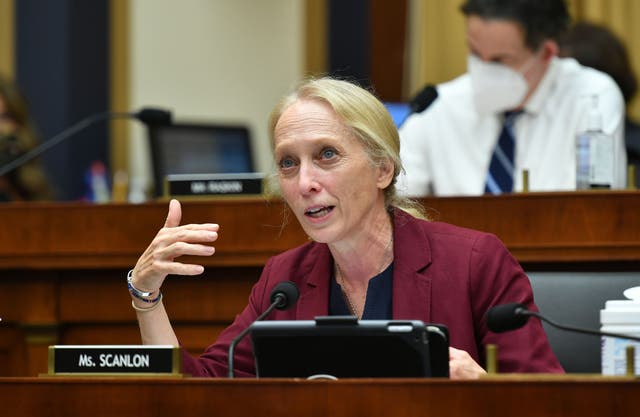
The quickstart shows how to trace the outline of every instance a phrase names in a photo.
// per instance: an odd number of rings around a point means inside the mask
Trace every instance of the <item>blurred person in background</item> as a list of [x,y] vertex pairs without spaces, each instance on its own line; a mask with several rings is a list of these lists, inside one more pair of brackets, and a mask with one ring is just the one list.
[[[614,33],[604,26],[586,22],[577,22],[567,34],[560,39],[560,56],[572,57],[583,65],[599,70],[611,76],[621,90],[627,107],[637,92],[637,80],[630,63],[629,57],[625,45]],[[636,186],[640,185],[640,124],[629,117],[628,112],[625,118],[625,141],[628,163],[635,166],[635,182]]]
[[[31,121],[26,101],[16,85],[7,78],[0,76],[0,167],[4,166],[25,153],[35,148],[39,142]],[[12,171],[0,178],[0,202],[49,200],[53,199],[53,190],[39,161],[36,159]]]
[[399,177],[399,189],[407,195],[417,197],[431,194],[440,196],[496,194],[518,192],[524,189],[523,170],[528,172],[528,190],[533,191],[571,191],[576,189],[576,135],[588,129],[588,116],[596,99],[603,131],[614,139],[614,168],[612,188],[624,188],[626,184],[626,155],[624,141],[624,100],[615,82],[607,74],[579,64],[575,59],[558,57],[558,39],[569,28],[570,18],[565,0],[465,0],[461,7],[466,23],[466,35],[469,52],[467,73],[437,86],[438,97],[427,110],[409,116],[400,130],[402,146],[401,156],[406,174]]

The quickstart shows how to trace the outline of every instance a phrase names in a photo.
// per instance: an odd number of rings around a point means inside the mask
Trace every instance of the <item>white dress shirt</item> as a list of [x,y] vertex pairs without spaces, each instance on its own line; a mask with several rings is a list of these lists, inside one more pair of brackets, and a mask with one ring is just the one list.
[[[615,82],[606,74],[581,65],[572,58],[554,58],[540,83],[525,105],[525,112],[515,120],[516,149],[515,154],[514,191],[522,191],[522,171],[529,170],[529,191],[557,191],[576,190],[576,135],[586,129],[593,96],[597,96],[599,110],[602,117],[602,130],[614,139],[615,161],[614,188],[623,188],[626,184],[626,153],[624,143],[624,100]],[[423,113],[411,115],[400,129],[401,145],[401,157],[405,171],[399,177],[398,188],[401,193],[412,196],[437,195],[483,195],[489,165],[502,125],[502,115],[480,115],[474,108],[470,79],[467,73],[438,87],[438,99]]]

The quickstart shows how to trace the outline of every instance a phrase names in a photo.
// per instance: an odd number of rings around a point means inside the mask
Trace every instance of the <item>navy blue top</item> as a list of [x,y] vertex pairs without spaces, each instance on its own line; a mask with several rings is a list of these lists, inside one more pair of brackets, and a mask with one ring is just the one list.
[[[393,272],[393,262],[383,271],[374,277],[369,281],[362,320],[390,320],[392,317],[392,294]],[[353,315],[349,308],[341,287],[337,282],[334,275],[331,284],[329,306],[329,315]]]

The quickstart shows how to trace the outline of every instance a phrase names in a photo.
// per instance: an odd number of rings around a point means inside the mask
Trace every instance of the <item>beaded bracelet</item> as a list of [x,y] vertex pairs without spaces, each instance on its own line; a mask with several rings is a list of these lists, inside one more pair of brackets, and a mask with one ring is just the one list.
[[149,307],[139,307],[136,305],[134,300],[131,301],[132,306],[134,310],[141,312],[149,312],[155,310],[160,304],[160,302],[162,298],[162,294],[160,294],[160,295],[157,299],[158,301],[154,304]]
[[131,289],[134,287],[130,284],[128,284],[129,288],[129,290],[132,296],[147,303],[152,304],[158,303],[161,299],[162,297],[162,293],[160,290],[158,296],[152,299],[145,298],[139,295]]
[[[138,299],[150,304],[157,304],[162,298],[162,291],[158,290],[158,296],[155,298],[144,298],[149,296],[156,291],[141,291],[133,286],[132,278],[133,272],[133,268],[127,275],[127,286],[131,295]],[[140,311],[151,311],[156,307],[152,307],[149,309],[138,310]],[[133,303],[133,300],[130,301]]]
[[141,297],[148,297],[152,295],[154,291],[149,291],[151,292],[140,290],[134,287],[132,283],[132,277],[133,269],[128,272],[127,277],[127,281],[129,289],[129,290],[134,296]]

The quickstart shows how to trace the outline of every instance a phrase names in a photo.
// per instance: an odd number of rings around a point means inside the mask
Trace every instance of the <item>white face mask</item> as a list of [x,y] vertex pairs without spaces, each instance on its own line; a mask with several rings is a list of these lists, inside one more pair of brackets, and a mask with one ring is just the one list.
[[468,57],[468,71],[470,75],[473,92],[473,98],[477,111],[482,114],[489,114],[501,112],[514,109],[521,104],[527,93],[528,89],[528,85],[523,75],[528,69],[533,61],[527,62],[520,71],[514,70],[502,64],[491,62],[485,62],[476,56],[471,54]]

